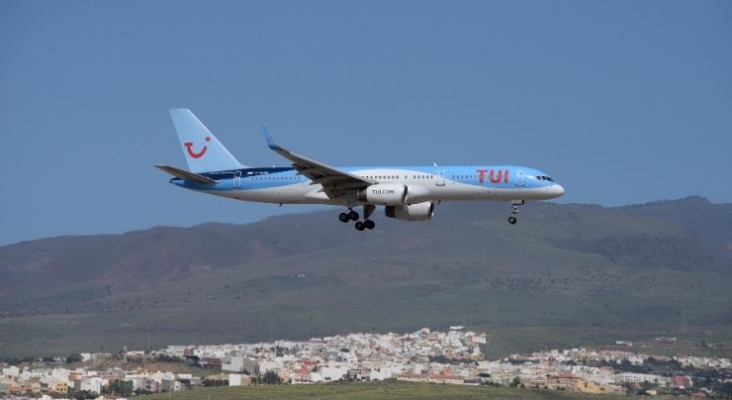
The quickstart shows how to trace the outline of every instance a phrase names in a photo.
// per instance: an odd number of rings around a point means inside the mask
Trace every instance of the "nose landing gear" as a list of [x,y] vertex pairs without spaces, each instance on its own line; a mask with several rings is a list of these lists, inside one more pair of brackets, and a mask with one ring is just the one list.
[[510,215],[508,218],[508,222],[512,225],[516,225],[517,221],[516,215],[519,214],[520,210],[519,211],[519,206],[525,204],[525,200],[513,200],[511,203],[511,210]]

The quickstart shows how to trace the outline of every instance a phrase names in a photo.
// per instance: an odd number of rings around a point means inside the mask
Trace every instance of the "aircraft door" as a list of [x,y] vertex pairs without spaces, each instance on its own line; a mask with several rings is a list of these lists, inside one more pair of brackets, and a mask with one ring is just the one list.
[[437,168],[437,172],[436,177],[437,178],[436,182],[436,186],[445,186],[445,168]]
[[522,170],[518,170],[516,173],[516,186],[524,186],[524,184],[525,172]]
[[241,171],[235,171],[234,174],[233,187],[235,188],[239,188],[241,187],[241,183],[242,173]]

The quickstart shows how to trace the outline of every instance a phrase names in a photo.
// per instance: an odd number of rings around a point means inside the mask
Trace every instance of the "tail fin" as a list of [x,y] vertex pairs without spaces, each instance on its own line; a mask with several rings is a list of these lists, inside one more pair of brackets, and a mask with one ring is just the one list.
[[246,167],[239,163],[217,138],[200,122],[190,110],[186,109],[171,109],[170,112],[178,137],[182,146],[189,170],[196,173],[237,169]]

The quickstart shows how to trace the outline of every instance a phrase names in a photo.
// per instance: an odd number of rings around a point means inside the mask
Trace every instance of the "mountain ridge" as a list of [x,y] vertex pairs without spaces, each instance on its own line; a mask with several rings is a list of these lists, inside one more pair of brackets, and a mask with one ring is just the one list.
[[694,197],[642,205],[608,208],[596,205],[535,203],[524,206],[518,226],[508,226],[506,204],[447,203],[439,206],[435,221],[415,224],[379,218],[377,230],[358,233],[352,226],[339,223],[332,210],[275,217],[244,225],[209,223],[189,228],[157,227],[114,235],[49,238],[0,247],[0,356],[33,351],[46,354],[54,349],[82,350],[89,347],[128,344],[234,340],[243,336],[259,340],[269,337],[273,325],[297,337],[355,330],[411,330],[426,325],[448,325],[461,318],[502,335],[518,330],[593,332],[625,330],[634,325],[641,332],[689,331],[729,327],[732,298],[727,289],[732,282],[732,204],[712,204],[705,199]]

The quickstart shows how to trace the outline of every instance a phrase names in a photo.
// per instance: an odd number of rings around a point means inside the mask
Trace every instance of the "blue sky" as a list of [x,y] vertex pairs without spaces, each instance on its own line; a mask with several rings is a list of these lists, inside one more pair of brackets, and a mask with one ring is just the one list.
[[246,165],[287,165],[285,160],[267,149],[257,129],[264,121],[285,147],[332,165],[469,164],[505,163],[532,166],[548,172],[568,190],[560,202],[613,206],[700,195],[716,203],[732,201],[732,3],[727,1],[536,1],[501,2],[483,1],[276,1],[266,2],[232,1],[0,1],[0,163],[5,179],[0,194],[0,245],[49,236],[124,232],[160,225],[187,226],[213,221],[243,223],[279,213],[317,209],[244,203],[184,191],[167,183],[168,176],[151,166],[157,163],[185,166],[167,109],[189,107]]

